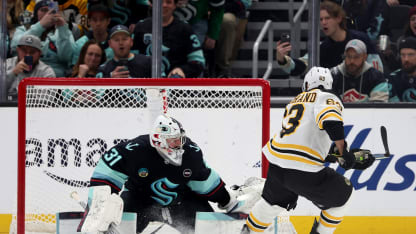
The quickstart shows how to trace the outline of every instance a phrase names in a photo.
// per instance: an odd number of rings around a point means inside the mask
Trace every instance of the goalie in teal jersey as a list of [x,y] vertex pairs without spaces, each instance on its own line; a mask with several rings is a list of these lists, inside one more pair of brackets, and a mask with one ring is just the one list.
[[[167,223],[174,227],[182,233],[193,233],[196,211],[214,211],[208,201],[218,203],[218,207],[228,212],[239,206],[240,202],[226,190],[225,184],[219,175],[205,163],[202,151],[198,145],[185,135],[185,131],[180,123],[175,119],[165,115],[159,115],[155,121],[152,132],[148,135],[142,135],[114,146],[102,156],[97,165],[90,180],[90,187],[105,185],[111,187],[111,192],[116,194],[121,193],[122,201],[120,205],[124,206],[124,212],[137,212],[137,232],[141,232],[150,221],[157,221]],[[88,216],[97,213],[87,208],[78,230],[88,229]],[[93,201],[89,196],[89,206]],[[108,225],[111,221],[105,220]]]

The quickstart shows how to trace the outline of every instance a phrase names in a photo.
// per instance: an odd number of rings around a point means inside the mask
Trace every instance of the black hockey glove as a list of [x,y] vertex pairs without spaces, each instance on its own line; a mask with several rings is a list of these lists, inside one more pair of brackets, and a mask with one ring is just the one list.
[[351,149],[351,151],[350,152],[354,154],[355,158],[355,164],[353,168],[354,169],[363,170],[371,166],[375,160],[374,156],[372,155],[370,150],[362,149]]
[[338,160],[340,166],[346,170],[353,168],[355,164],[355,157],[353,153],[346,150],[348,149],[344,148],[342,157]]

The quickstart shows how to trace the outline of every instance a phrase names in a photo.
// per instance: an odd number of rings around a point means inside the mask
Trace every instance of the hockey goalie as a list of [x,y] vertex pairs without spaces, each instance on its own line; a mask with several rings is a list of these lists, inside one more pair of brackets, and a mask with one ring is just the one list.
[[150,232],[154,233],[162,233],[161,229],[170,229],[166,233],[175,233],[169,228],[173,227],[180,233],[194,233],[196,211],[207,212],[215,211],[209,203],[213,203],[226,212],[238,212],[240,208],[244,207],[244,202],[239,200],[228,192],[222,179],[217,173],[204,162],[202,149],[186,135],[184,129],[179,121],[167,115],[159,115],[155,121],[150,135],[142,135],[117,145],[102,155],[90,179],[90,189],[87,207],[78,228],[78,232],[91,233],[117,233],[123,212],[133,212],[137,214],[136,232],[146,232],[151,228],[157,229]]

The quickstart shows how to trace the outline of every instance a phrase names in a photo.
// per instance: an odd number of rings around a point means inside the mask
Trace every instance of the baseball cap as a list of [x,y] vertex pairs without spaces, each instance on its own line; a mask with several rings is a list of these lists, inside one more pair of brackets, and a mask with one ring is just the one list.
[[41,41],[40,40],[37,36],[31,35],[25,35],[21,37],[17,45],[20,46],[30,46],[35,48],[41,51],[42,49]]
[[109,11],[108,7],[104,6],[106,5],[100,4],[94,4],[90,6],[88,10],[88,16],[91,16],[92,13],[97,12],[102,12],[106,14],[108,17],[109,15]]
[[401,39],[399,43],[399,51],[403,48],[408,48],[415,49],[416,51],[416,38],[412,37],[408,37]]
[[358,39],[352,39],[354,40],[350,40],[345,47],[345,51],[346,51],[350,48],[352,48],[359,54],[367,53],[367,51],[366,46],[364,42]]
[[115,25],[117,26],[113,26],[110,31],[110,38],[116,34],[119,33],[124,33],[128,35],[129,37],[130,35],[129,29],[126,26],[122,25]]

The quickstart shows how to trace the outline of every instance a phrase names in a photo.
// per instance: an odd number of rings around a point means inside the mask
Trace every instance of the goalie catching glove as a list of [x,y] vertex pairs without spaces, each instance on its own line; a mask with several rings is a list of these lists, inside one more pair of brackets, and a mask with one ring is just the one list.
[[341,165],[340,166],[347,170],[352,168],[354,169],[363,170],[371,166],[375,160],[374,156],[372,155],[370,150],[364,149],[352,149],[348,151],[345,146],[342,157],[339,153],[335,145],[335,143],[331,148],[329,154],[325,159],[326,162],[334,163],[337,162]]

